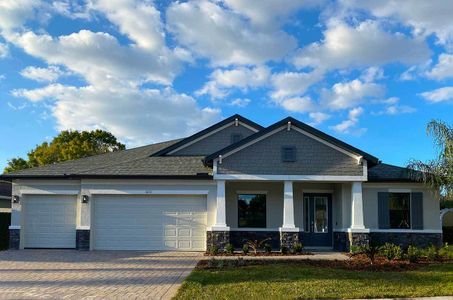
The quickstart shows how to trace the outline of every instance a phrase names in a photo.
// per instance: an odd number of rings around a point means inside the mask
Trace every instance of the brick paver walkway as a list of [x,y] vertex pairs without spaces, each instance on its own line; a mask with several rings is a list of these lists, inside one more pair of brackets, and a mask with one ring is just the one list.
[[202,256],[202,253],[186,252],[153,252],[119,251],[100,251],[84,252],[72,250],[20,250],[0,252],[0,299],[143,299],[170,299],[176,292],[184,278],[188,275]]

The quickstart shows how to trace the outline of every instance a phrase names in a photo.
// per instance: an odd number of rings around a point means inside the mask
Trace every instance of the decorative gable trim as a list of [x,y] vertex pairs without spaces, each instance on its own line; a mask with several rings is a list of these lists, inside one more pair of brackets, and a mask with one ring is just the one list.
[[222,130],[231,126],[242,126],[256,133],[263,129],[262,126],[237,114],[232,116],[205,129],[190,136],[176,143],[153,154],[150,156],[161,156],[165,155],[172,154],[198,142]]
[[210,155],[205,158],[205,163],[209,164],[214,162],[220,155],[224,158],[245,148],[274,134],[282,130],[295,130],[330,147],[347,155],[357,160],[357,164],[361,164],[363,161],[367,160],[373,164],[376,164],[380,161],[375,157],[324,133],[297,120],[293,118],[288,117],[268,127],[267,128],[244,139],[238,143],[224,148]]
[[232,122],[216,129],[211,131],[204,135],[190,141],[175,149],[168,152],[167,154],[171,155],[198,142],[210,136],[227,128],[233,126],[243,126],[251,130],[255,133],[260,131],[240,121],[236,120]]

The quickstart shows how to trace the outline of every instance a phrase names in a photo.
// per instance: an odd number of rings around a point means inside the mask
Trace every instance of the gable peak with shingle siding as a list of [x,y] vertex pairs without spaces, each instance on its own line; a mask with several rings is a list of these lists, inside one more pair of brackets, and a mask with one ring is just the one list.
[[337,139],[304,123],[292,117],[287,117],[248,137],[243,139],[237,143],[226,147],[216,152],[209,155],[205,158],[205,163],[210,166],[212,166],[213,160],[219,157],[219,155],[224,155],[249,144],[250,144],[268,134],[284,126],[295,126],[301,130],[313,136],[345,151],[362,157],[367,160],[370,167],[379,163],[379,159],[363,151]]
[[[235,114],[221,121],[174,144],[153,154],[152,156],[179,155],[201,155],[205,156],[209,154],[225,147],[230,144],[230,138],[232,133],[240,133],[244,137],[249,136],[263,129],[262,126],[238,114]],[[211,136],[213,144],[205,143],[204,140],[210,139]],[[236,128],[232,127],[232,125],[236,125],[237,124]],[[205,149],[202,150],[203,146]]]

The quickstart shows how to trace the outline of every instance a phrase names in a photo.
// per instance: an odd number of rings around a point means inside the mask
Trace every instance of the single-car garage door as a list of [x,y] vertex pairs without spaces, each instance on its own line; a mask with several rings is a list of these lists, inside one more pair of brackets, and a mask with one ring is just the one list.
[[76,232],[76,196],[32,195],[28,195],[24,197],[23,207],[24,213],[24,222],[23,235],[25,248],[75,248]]
[[170,250],[193,251],[204,251],[206,247],[206,232],[207,212],[205,196],[135,196],[115,195],[100,195],[94,197],[94,219],[94,248],[100,250]]

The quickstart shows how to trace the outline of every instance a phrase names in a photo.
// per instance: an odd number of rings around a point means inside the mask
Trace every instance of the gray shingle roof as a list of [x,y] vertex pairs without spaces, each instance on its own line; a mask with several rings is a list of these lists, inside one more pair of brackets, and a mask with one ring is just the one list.
[[406,182],[414,182],[418,181],[414,179],[410,169],[383,163],[381,163],[368,169],[368,181],[381,182],[391,181]]
[[27,169],[5,175],[6,178],[34,177],[87,176],[188,176],[195,176],[200,173],[209,173],[210,169],[206,168],[202,161],[202,157],[190,156],[156,157],[150,157],[152,154],[180,141],[181,140],[171,140],[173,141],[164,142],[131,149],[98,155],[54,164],[35,168]]

